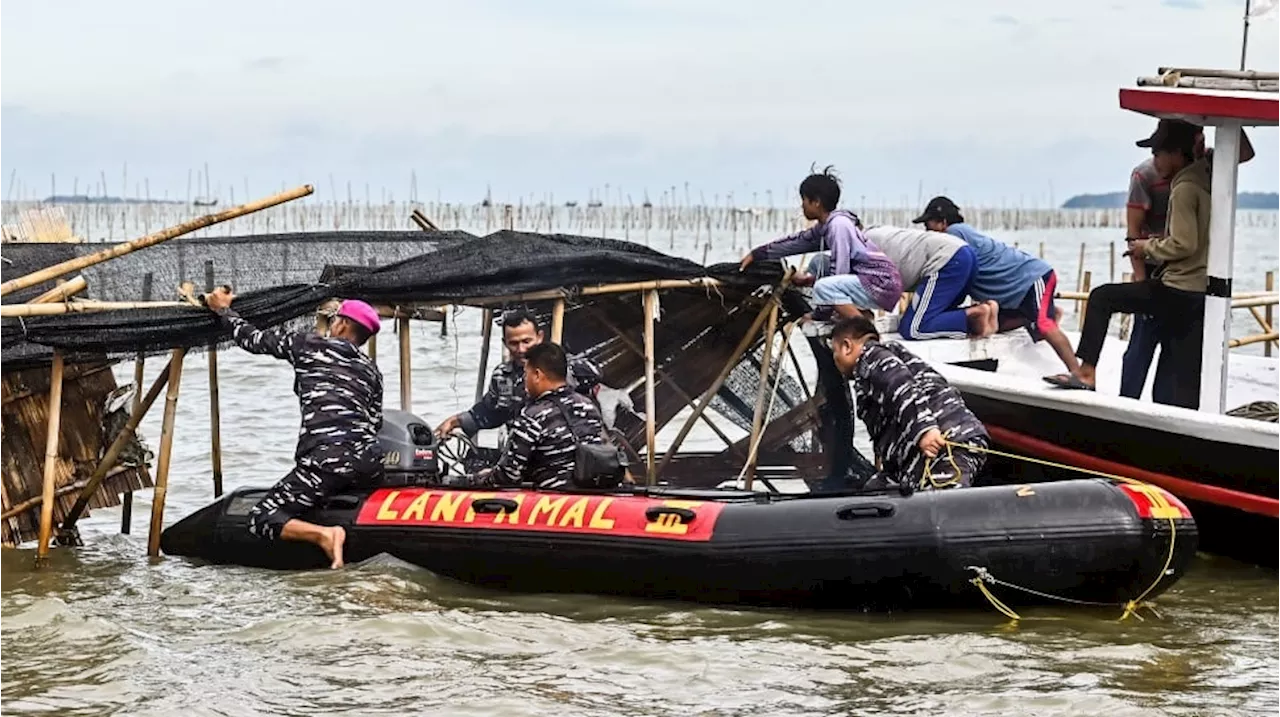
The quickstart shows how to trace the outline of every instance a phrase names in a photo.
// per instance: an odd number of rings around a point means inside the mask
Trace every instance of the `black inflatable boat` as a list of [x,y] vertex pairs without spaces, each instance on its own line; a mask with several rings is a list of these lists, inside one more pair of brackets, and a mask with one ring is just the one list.
[[[719,603],[843,608],[948,607],[986,604],[971,580],[980,573],[1027,589],[993,588],[1005,602],[1014,605],[1045,601],[1030,591],[1088,602],[1120,604],[1144,594],[1150,598],[1174,584],[1184,573],[1196,549],[1197,531],[1188,509],[1175,497],[1159,488],[1089,479],[1020,486],[996,486],[903,494],[788,495],[716,490],[645,489],[611,492],[476,491],[407,484],[415,465],[435,473],[436,449],[421,419],[389,410],[384,435],[392,468],[386,480],[400,483],[337,495],[306,519],[346,527],[346,560],[352,563],[384,553],[464,582],[519,591],[592,593]],[[244,487],[164,530],[161,544],[165,553],[223,563],[278,569],[310,569],[328,565],[320,550],[308,544],[259,541],[247,532],[247,513],[266,489]]]

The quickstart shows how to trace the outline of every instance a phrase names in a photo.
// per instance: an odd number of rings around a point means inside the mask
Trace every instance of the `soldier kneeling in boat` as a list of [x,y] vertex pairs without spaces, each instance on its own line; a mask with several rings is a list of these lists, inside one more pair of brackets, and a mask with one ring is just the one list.
[[623,478],[626,459],[609,442],[600,412],[592,400],[574,391],[567,382],[569,368],[566,354],[559,345],[547,342],[531,347],[525,356],[523,384],[534,398],[512,422],[506,451],[496,466],[478,473],[471,482],[478,485],[516,485],[529,482],[542,489],[579,488],[604,488],[616,486]]
[[866,424],[882,469],[868,483],[868,487],[882,487],[887,480],[921,489],[969,486],[984,464],[989,437],[982,423],[967,408],[959,392],[936,371],[897,342],[881,343],[875,324],[861,316],[838,321],[831,336],[832,355],[839,371],[853,382],[857,416]]
[[[494,369],[486,394],[471,409],[448,418],[436,428],[435,433],[441,438],[460,428],[467,436],[472,436],[482,429],[493,429],[507,424],[515,418],[528,401],[529,393],[526,389],[524,367],[527,352],[544,342],[545,335],[530,312],[522,309],[505,312],[502,318],[503,341],[512,359]],[[569,369],[566,379],[571,390],[590,395],[600,388],[602,376],[598,367],[586,357],[573,357],[568,360]]]

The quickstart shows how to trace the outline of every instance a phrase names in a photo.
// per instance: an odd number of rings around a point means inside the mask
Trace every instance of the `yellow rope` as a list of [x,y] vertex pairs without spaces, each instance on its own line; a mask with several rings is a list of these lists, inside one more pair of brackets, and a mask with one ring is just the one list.
[[[954,467],[955,462],[951,452],[953,447],[1014,459],[1061,469],[1075,471],[1149,489],[1151,485],[1142,481],[1114,474],[1006,452],[982,446],[958,443],[947,440],[943,438],[948,450],[948,455]],[[1176,526],[1175,517],[1169,516],[1170,534],[1169,549],[1163,566],[1152,583],[1140,595],[1124,603],[1124,611],[1118,620],[1123,621],[1133,616],[1142,622],[1143,618],[1137,611],[1145,607],[1158,617],[1153,605],[1144,602],[1144,598],[1155,590],[1168,572],[1175,554],[1176,542]],[[1014,619],[1019,619],[1015,613],[993,596],[980,577],[971,580],[981,591],[998,611]],[[932,464],[931,458],[926,464],[926,476]]]
[[986,586],[985,582],[979,577],[975,577],[970,580],[989,601],[993,607],[1007,617],[1016,621],[1023,619],[1020,615],[996,597]]

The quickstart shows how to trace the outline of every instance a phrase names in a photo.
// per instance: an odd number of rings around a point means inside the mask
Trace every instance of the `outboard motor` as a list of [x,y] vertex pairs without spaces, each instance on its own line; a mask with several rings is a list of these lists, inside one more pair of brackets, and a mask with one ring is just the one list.
[[424,420],[409,412],[384,408],[383,423],[378,435],[379,443],[384,452],[384,474],[378,482],[379,486],[421,486],[437,483],[440,473],[440,463],[437,440],[433,432]]

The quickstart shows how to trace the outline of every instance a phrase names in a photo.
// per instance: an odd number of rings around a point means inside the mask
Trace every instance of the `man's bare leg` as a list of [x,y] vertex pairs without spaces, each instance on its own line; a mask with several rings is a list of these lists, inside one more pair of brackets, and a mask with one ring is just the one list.
[[283,527],[281,534],[281,539],[303,542],[310,542],[320,547],[331,561],[331,569],[343,568],[343,549],[345,541],[345,530],[339,526],[321,526],[297,519],[290,519]]

